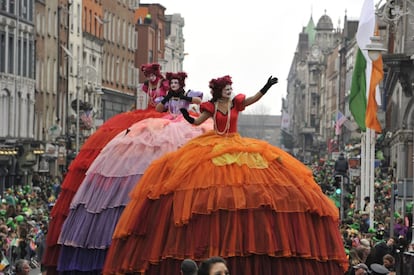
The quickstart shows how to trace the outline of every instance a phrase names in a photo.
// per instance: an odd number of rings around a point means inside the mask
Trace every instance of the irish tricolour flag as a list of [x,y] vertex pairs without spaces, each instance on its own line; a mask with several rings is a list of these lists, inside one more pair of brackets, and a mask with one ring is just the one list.
[[381,126],[377,118],[377,112],[378,102],[380,102],[379,96],[378,85],[383,77],[383,65],[381,56],[375,61],[371,61],[366,50],[368,44],[370,44],[370,38],[374,36],[375,28],[375,19],[374,0],[365,0],[362,9],[359,21],[358,30],[356,36],[358,46],[358,50],[353,73],[349,103],[350,110],[356,122],[359,126],[361,130],[365,131],[367,127],[374,130],[377,132],[381,132]]

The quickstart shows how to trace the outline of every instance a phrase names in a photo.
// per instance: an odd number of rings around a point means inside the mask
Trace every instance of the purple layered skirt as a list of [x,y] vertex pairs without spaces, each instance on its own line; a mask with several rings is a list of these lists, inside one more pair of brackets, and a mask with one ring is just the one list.
[[188,124],[180,115],[179,117],[153,118],[146,119],[136,123],[127,130],[120,133],[106,145],[87,171],[86,175],[71,203],[69,214],[62,227],[58,242],[62,246],[59,258],[57,271],[67,273],[100,273],[103,267],[107,251],[111,243],[113,232],[121,214],[129,200],[129,193],[139,181],[149,164],[165,154],[174,151],[183,145],[189,140],[213,128],[212,120],[198,127]]

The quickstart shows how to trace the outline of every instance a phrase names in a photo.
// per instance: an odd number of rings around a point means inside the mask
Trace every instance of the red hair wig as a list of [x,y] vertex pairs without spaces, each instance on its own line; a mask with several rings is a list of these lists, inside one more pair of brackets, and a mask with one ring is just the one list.
[[214,79],[212,79],[209,84],[209,88],[210,88],[212,92],[211,92],[213,97],[213,101],[215,101],[221,98],[223,89],[228,85],[231,85],[232,83],[231,77],[228,75],[218,78]]
[[166,78],[169,82],[173,79],[177,79],[179,81],[180,87],[184,87],[185,85],[185,80],[187,76],[187,73],[183,72],[174,73],[168,72],[166,74]]
[[147,77],[153,74],[158,77],[160,77],[162,76],[160,70],[161,70],[161,66],[159,64],[155,63],[151,63],[149,64],[145,64],[141,65],[141,70],[144,74]]

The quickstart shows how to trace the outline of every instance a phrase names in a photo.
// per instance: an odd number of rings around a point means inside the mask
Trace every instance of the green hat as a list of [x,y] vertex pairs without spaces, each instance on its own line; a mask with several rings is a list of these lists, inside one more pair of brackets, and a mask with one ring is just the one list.
[[15,225],[12,218],[9,218],[6,223],[7,226],[13,228],[15,228]]
[[351,228],[357,230],[361,229],[360,228],[360,225],[358,223],[354,223],[350,225]]
[[19,223],[24,221],[24,217],[21,215],[19,215],[15,217],[15,220]]
[[406,202],[406,212],[412,212],[413,203],[412,202],[408,202],[407,204]]

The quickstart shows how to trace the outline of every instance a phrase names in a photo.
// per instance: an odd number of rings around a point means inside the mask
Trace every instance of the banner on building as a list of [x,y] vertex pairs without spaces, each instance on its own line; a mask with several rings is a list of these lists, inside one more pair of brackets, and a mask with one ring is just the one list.
[[283,112],[282,117],[281,125],[281,129],[288,129],[290,126],[290,117],[288,113],[287,112]]

